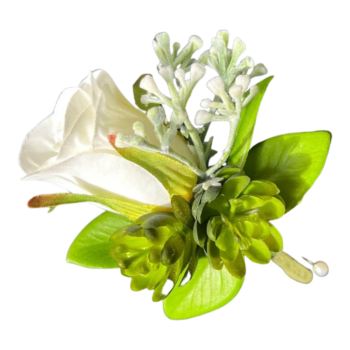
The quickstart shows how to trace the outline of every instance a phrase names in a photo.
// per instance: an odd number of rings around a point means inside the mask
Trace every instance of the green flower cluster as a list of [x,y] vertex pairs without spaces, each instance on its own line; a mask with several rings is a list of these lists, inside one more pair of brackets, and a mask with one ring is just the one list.
[[163,292],[163,288],[168,279],[175,284],[184,268],[188,266],[196,246],[192,238],[192,231],[180,223],[172,213],[153,213],[142,216],[134,224],[123,227],[119,229],[112,235],[111,239],[115,244],[110,252],[111,256],[117,263],[120,268],[123,275],[132,278],[131,287],[132,291],[139,291],[145,289],[154,290],[153,297],[153,301],[159,301],[165,298]]
[[271,260],[271,252],[278,252],[282,250],[283,244],[282,238],[279,232],[269,221],[279,218],[285,214],[285,206],[282,198],[278,195],[279,190],[273,182],[267,181],[251,181],[240,168],[227,166],[218,171],[215,175],[214,180],[210,180],[209,185],[203,184],[197,191],[192,207],[192,211],[196,220],[193,232],[196,243],[204,248],[213,268],[220,271],[224,266],[236,278],[243,278],[246,272],[244,256],[256,263],[265,264]]

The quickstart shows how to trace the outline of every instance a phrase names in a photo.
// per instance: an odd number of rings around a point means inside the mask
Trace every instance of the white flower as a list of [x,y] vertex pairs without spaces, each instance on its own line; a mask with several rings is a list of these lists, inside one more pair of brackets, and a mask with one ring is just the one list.
[[[78,87],[65,89],[59,97],[53,113],[36,126],[26,137],[23,143],[20,154],[20,164],[23,170],[27,173],[26,180],[39,180],[49,182],[60,186],[71,192],[99,196],[108,196],[119,195],[144,203],[161,206],[171,206],[168,192],[156,178],[140,166],[121,157],[108,141],[108,135],[115,135],[119,133],[134,135],[133,125],[138,122],[142,123],[149,142],[158,146],[158,141],[152,125],[144,113],[137,109],[124,97],[108,74],[102,70],[92,72]],[[177,152],[191,161],[195,162],[193,154],[183,139],[178,136],[173,141],[172,148]]]

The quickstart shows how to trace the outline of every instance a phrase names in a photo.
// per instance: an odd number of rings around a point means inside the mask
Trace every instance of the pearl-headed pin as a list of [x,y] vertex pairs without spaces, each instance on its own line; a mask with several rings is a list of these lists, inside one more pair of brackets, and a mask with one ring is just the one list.
[[329,271],[329,267],[328,266],[325,262],[321,261],[316,261],[318,262],[314,263],[304,257],[303,258],[303,259],[313,266],[313,270],[316,275],[320,277],[324,277],[328,275]]

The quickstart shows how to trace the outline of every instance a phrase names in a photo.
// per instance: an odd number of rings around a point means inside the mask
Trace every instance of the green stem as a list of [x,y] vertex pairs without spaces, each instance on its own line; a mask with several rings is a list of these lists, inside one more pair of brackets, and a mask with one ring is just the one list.
[[217,163],[206,171],[205,175],[208,177],[211,175],[223,165],[229,156],[234,143],[235,137],[240,118],[240,112],[238,115],[229,122],[230,126],[230,128],[228,142],[223,152],[222,156]]
[[194,146],[195,147],[199,162],[200,169],[204,172],[207,170],[205,158],[205,154],[203,144],[201,139],[196,128],[194,128],[190,121],[187,116],[187,118],[184,123],[188,131]]
[[207,162],[211,149],[213,148],[214,136],[212,136],[214,135],[210,136],[208,140],[207,147],[206,146],[204,157],[205,155],[205,159]]

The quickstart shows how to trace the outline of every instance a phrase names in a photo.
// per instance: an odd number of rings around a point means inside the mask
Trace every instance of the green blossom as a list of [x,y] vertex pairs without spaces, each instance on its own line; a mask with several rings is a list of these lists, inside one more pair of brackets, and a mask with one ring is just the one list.
[[176,283],[182,271],[190,262],[195,245],[192,239],[192,232],[178,221],[173,214],[165,213],[157,213],[155,214],[148,214],[138,219],[134,224],[123,227],[119,229],[112,235],[111,239],[115,244],[110,252],[111,256],[116,262],[120,268],[123,275],[132,278],[131,283],[131,290],[138,291],[145,289],[154,290],[153,297],[153,301],[160,301],[166,296],[162,293],[165,283],[169,280]]
[[[266,264],[271,260],[271,252],[279,252],[283,245],[282,238],[279,232],[269,221],[280,218],[286,212],[283,200],[279,195],[279,190],[273,182],[262,180],[251,181],[242,170],[236,167],[225,167],[214,175],[223,182],[221,186],[212,186],[205,190],[199,189],[192,209],[196,220],[194,232],[194,238],[197,244],[205,248],[212,267],[217,270],[221,270],[225,266],[232,276],[239,278],[243,278],[246,272],[244,258],[246,256],[255,263]],[[202,189],[207,187],[204,182]]]

